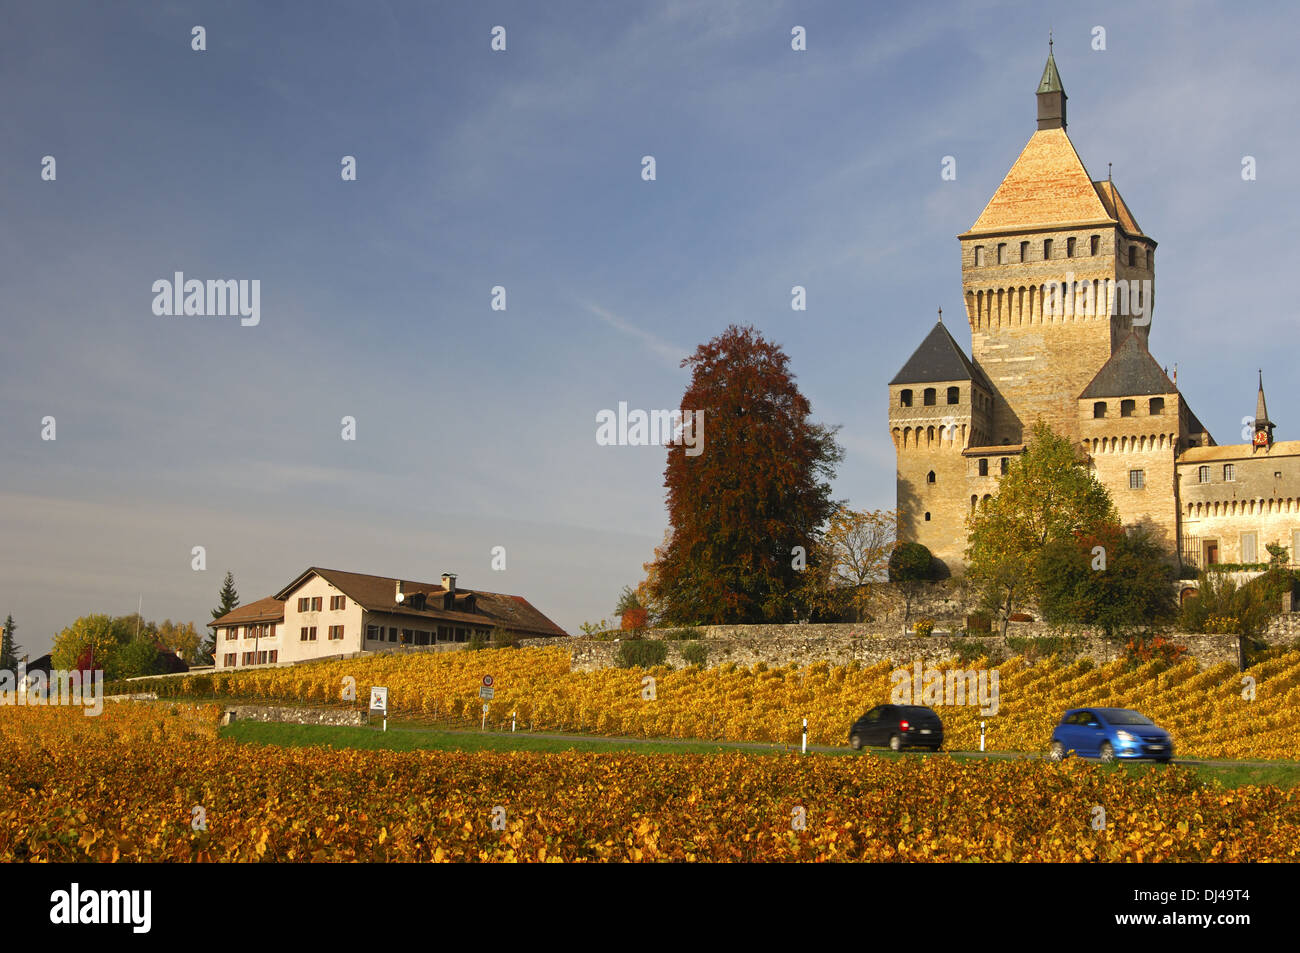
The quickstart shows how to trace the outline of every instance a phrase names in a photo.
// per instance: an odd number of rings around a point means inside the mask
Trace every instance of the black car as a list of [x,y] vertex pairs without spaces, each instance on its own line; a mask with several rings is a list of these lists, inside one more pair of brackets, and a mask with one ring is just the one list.
[[925,747],[937,752],[943,744],[943,728],[941,720],[934,710],[929,707],[887,704],[875,707],[868,711],[855,722],[850,731],[849,742],[853,749],[858,750],[865,746],[887,746],[896,751],[906,747]]

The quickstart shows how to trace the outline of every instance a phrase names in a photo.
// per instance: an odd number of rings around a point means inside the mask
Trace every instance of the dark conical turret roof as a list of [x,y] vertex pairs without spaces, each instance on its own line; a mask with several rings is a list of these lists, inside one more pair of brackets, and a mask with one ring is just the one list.
[[891,385],[973,380],[992,393],[993,388],[984,373],[967,357],[940,320],[892,380]]
[[1123,341],[1080,395],[1080,399],[1127,397],[1173,394],[1177,393],[1176,387],[1148,351],[1134,330]]

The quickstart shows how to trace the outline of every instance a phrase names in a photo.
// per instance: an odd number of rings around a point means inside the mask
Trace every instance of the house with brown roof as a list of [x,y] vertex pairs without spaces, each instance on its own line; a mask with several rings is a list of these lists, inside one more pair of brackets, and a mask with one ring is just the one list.
[[521,637],[564,637],[568,634],[521,596],[458,588],[456,574],[444,573],[437,584],[311,566],[274,595],[237,608],[209,623],[215,634],[214,663],[220,669],[295,663],[312,659],[369,652],[443,651],[462,647],[476,636],[487,640],[505,633]]

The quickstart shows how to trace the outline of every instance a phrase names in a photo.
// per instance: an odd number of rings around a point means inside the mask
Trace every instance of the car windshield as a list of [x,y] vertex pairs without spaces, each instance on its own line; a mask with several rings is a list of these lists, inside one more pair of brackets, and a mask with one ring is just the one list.
[[1106,721],[1115,725],[1154,725],[1152,721],[1139,713],[1131,710],[1113,710],[1104,713]]

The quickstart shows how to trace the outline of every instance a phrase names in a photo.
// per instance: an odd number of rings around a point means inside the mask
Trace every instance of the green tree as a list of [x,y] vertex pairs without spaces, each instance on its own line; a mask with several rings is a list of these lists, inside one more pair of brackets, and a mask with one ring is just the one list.
[[70,670],[76,668],[79,659],[89,659],[89,667],[103,670],[107,679],[117,678],[116,657],[118,650],[132,640],[132,633],[124,618],[116,619],[104,614],[93,614],[81,617],[55,637],[52,653],[52,668]]
[[[234,610],[240,603],[234,584],[232,572],[228,570],[225,575],[222,587],[219,592],[219,605],[211,611],[211,615],[214,620]],[[200,661],[207,663],[215,662],[216,644],[216,629],[210,629],[207,639],[203,643]]]
[[156,670],[159,656],[152,637],[142,637],[131,641],[124,645],[118,647],[114,655],[114,678],[130,678],[154,674]]
[[810,404],[795,384],[786,353],[750,327],[731,326],[683,361],[692,376],[680,406],[694,423],[682,440],[669,446],[665,480],[671,534],[654,566],[649,602],[662,610],[663,622],[669,625],[722,624],[790,621],[797,609],[801,570],[797,569],[797,546],[807,553],[835,508],[829,483],[843,454],[834,438],[835,430],[812,422]]
[[1037,566],[1037,602],[1044,619],[1054,624],[1076,623],[1100,628],[1108,638],[1126,637],[1164,629],[1179,612],[1173,590],[1177,574],[1170,555],[1141,527],[1127,533],[1117,522],[1074,533],[1074,539],[1050,541],[1044,548]]
[[157,628],[157,638],[160,643],[173,653],[179,651],[183,660],[188,664],[196,664],[199,659],[201,638],[193,622],[173,622],[166,618]]
[[998,614],[1004,635],[1011,613],[1035,593],[1040,558],[1048,543],[1072,540],[1076,532],[1118,523],[1117,512],[1104,487],[1081,461],[1072,444],[1041,421],[1036,423],[1024,453],[1011,464],[996,493],[972,513],[968,520],[967,577],[977,589],[984,607]]
[[5,618],[3,633],[0,637],[0,670],[16,671],[21,647],[16,642],[14,636],[16,629],[16,625],[11,614]]
[[930,550],[922,544],[910,541],[897,544],[890,554],[888,564],[888,579],[895,584],[904,601],[904,626],[909,619],[912,607],[927,582],[932,581],[935,576],[934,558]]

